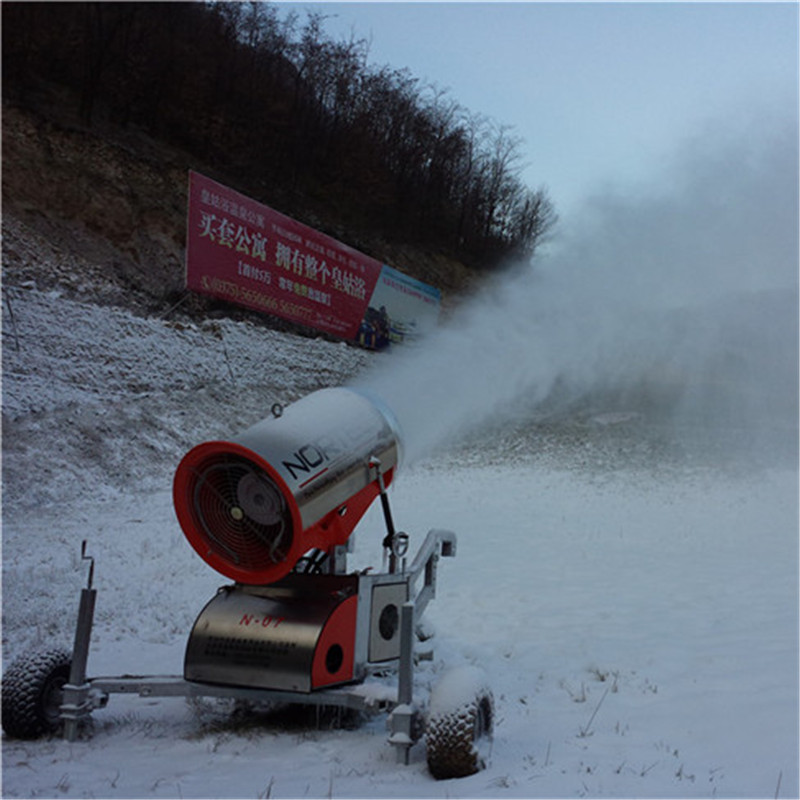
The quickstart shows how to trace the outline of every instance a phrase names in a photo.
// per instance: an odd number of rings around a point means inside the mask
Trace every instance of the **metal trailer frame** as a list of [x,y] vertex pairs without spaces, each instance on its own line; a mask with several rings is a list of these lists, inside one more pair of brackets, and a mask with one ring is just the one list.
[[[81,558],[90,562],[86,587],[81,592],[68,684],[64,685],[60,716],[64,724],[64,738],[69,741],[77,740],[80,722],[96,709],[106,707],[110,694],[132,694],[144,697],[217,697],[256,701],[274,701],[350,709],[372,714],[388,712],[389,743],[396,748],[398,762],[409,764],[409,750],[421,735],[420,713],[413,696],[414,644],[415,626],[436,591],[437,564],[440,557],[453,557],[456,553],[456,535],[449,530],[430,529],[409,568],[403,556],[409,539],[405,534],[395,534],[382,479],[378,471],[383,508],[388,531],[384,544],[389,556],[389,572],[359,575],[359,629],[370,623],[369,618],[360,611],[367,605],[363,596],[381,583],[403,584],[406,588],[406,601],[401,605],[399,623],[399,657],[379,664],[381,670],[396,669],[398,677],[396,693],[386,686],[384,692],[366,691],[370,686],[364,682],[370,671],[366,652],[357,653],[358,683],[307,692],[250,688],[189,681],[179,675],[88,677],[86,672],[97,590],[93,586],[94,558],[87,554],[86,541],[82,541]],[[331,558],[335,574],[343,574],[346,562],[346,547],[337,548]],[[362,650],[366,650],[367,636],[361,635]]]

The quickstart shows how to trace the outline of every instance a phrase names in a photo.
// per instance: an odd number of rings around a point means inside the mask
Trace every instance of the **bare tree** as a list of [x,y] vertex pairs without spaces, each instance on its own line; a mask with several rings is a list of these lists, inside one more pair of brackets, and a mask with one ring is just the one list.
[[545,190],[531,191],[521,180],[521,140],[511,129],[465,109],[444,89],[421,83],[409,70],[368,64],[369,42],[355,36],[335,41],[325,31],[325,15],[311,12],[302,24],[295,12],[283,13],[272,3],[56,3],[3,3],[4,97],[22,102],[35,95],[40,81],[60,84],[75,98],[75,110],[89,126],[103,118],[122,125],[134,124],[168,140],[207,163],[291,211],[294,198],[311,198],[361,227],[379,227],[383,238],[409,240],[447,251],[478,268],[491,268],[510,255],[531,256],[556,219]]

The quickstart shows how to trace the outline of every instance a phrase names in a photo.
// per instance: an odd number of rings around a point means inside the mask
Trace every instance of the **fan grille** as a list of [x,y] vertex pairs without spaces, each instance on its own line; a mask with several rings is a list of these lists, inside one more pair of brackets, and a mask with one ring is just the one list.
[[275,483],[265,471],[244,457],[219,453],[207,459],[192,469],[192,481],[189,488],[192,513],[197,530],[204,538],[211,552],[224,561],[240,570],[253,571],[263,570],[285,561],[291,548],[293,536],[291,514],[283,494]]

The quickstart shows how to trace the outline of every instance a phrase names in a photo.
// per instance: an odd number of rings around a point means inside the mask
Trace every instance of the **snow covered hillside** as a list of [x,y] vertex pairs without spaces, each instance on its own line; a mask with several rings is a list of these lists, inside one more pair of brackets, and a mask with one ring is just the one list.
[[[798,795],[798,605],[797,474],[792,457],[752,460],[746,454],[698,457],[639,408],[611,404],[544,416],[538,423],[499,422],[407,467],[391,491],[395,522],[412,536],[412,553],[430,527],[450,528],[458,534],[458,556],[440,564],[438,595],[426,613],[436,633],[433,660],[420,662],[415,687],[421,698],[444,668],[465,663],[483,666],[494,690],[497,718],[489,768],[470,778],[437,782],[429,776],[421,743],[412,750],[410,766],[396,765],[382,717],[356,721],[281,712],[241,714],[224,702],[112,697],[107,708],[94,713],[91,734],[72,744],[56,739],[28,742],[3,739],[3,795],[7,797],[794,797]],[[199,441],[233,434],[265,416],[273,402],[288,403],[319,387],[345,384],[387,356],[222,319],[199,323],[149,318],[85,303],[27,286],[8,287],[3,326],[3,666],[26,650],[70,642],[85,570],[79,559],[82,539],[96,560],[97,611],[89,674],[181,674],[184,644],[194,619],[224,580],[194,554],[178,527],[169,490],[179,457]],[[352,567],[381,566],[382,516],[373,506],[356,533]]]

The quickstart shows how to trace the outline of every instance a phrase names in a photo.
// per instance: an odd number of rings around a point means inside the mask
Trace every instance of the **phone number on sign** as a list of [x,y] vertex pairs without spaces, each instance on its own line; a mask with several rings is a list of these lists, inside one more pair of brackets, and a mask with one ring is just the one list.
[[243,304],[292,318],[304,321],[310,320],[315,314],[312,310],[286,300],[280,300],[258,291],[245,288],[233,282],[216,277],[205,275],[201,279],[201,286],[204,291],[220,296],[229,298]]

